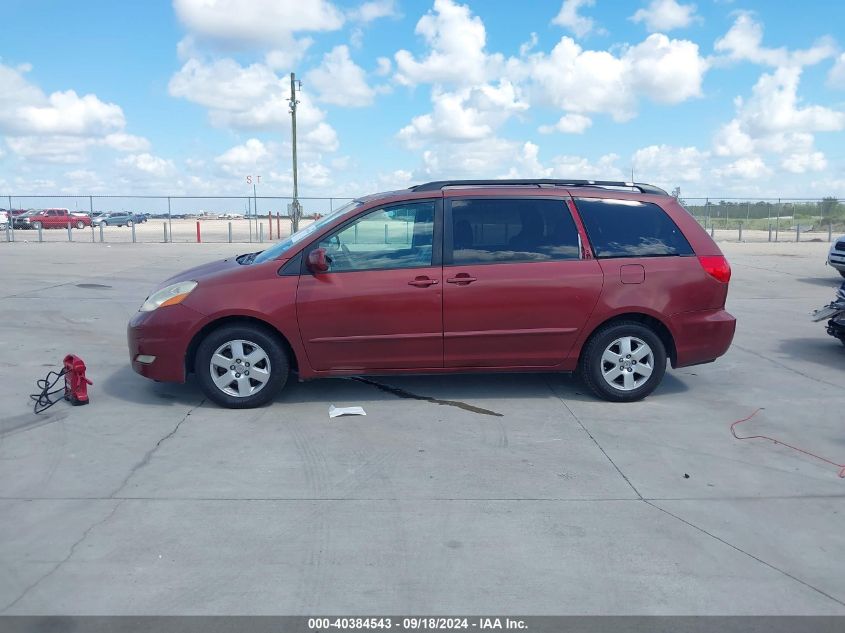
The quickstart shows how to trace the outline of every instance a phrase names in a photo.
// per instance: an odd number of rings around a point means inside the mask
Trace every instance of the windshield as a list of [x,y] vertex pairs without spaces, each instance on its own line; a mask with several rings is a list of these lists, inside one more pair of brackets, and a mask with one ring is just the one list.
[[262,263],[279,257],[291,247],[304,239],[317,232],[324,226],[333,221],[340,216],[347,213],[360,206],[363,203],[357,201],[352,201],[296,232],[280,242],[258,254],[253,261],[253,263]]

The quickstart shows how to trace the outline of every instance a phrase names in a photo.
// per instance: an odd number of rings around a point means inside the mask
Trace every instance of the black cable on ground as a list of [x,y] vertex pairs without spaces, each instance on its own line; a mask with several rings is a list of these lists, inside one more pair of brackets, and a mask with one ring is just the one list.
[[[41,391],[38,393],[30,394],[30,398],[35,402],[33,409],[36,415],[48,409],[64,397],[65,390],[64,383],[60,389],[52,389],[61,380],[68,371],[63,369],[57,372],[51,370],[46,377],[37,381],[37,386]],[[58,394],[62,395],[57,398],[53,398]]]

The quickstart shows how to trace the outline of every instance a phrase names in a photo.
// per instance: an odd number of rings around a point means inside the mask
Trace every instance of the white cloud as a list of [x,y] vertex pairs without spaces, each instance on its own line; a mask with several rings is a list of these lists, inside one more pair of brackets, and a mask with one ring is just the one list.
[[695,19],[696,6],[692,4],[682,4],[675,0],[652,0],[647,7],[638,9],[630,19],[636,23],[643,22],[649,32],[664,32],[679,28],[688,27]]
[[631,82],[636,91],[659,103],[676,104],[701,95],[701,86],[704,75],[708,69],[708,63],[699,53],[698,45],[688,40],[670,39],[662,34],[652,34],[643,42],[627,50],[622,59],[630,65],[632,75]]
[[484,84],[471,88],[462,88],[452,92],[447,92],[436,87],[432,92],[433,112],[413,118],[410,124],[401,129],[397,135],[408,147],[417,148],[430,141],[453,141],[462,142],[478,140],[488,137],[511,116],[527,109],[529,105],[521,100],[517,88],[509,81],[503,80],[496,86]]
[[291,42],[293,33],[302,31],[311,32],[331,31],[339,29],[344,23],[343,13],[327,0],[296,1],[292,0],[250,0],[246,2],[239,0],[174,0],[174,8],[177,16],[187,28],[199,37],[234,47],[251,48],[258,46],[278,48],[279,43]]
[[90,94],[79,97],[75,91],[70,90],[62,92],[54,92],[48,98],[46,103],[19,106],[14,113],[14,117],[10,122],[14,131],[27,134],[103,135],[113,131],[122,129],[125,125],[125,119],[121,107],[111,103],[105,103],[94,95]]
[[700,56],[698,46],[691,41],[671,39],[661,34],[653,34],[639,44],[625,48],[617,56],[607,50],[584,50],[570,37],[563,37],[549,54],[539,53],[529,56],[527,64],[535,93],[553,105],[569,112],[579,113],[602,112],[610,114],[616,121],[627,121],[636,115],[638,98],[645,97],[660,103],[677,103],[701,95],[701,84],[708,67],[707,62]]
[[396,17],[398,13],[395,0],[370,0],[363,3],[357,8],[349,12],[350,19],[360,22],[367,23],[386,17]]
[[732,26],[726,34],[715,42],[714,48],[717,52],[725,54],[728,60],[737,61],[748,61],[756,64],[779,67],[788,66],[796,66],[800,67],[815,64],[834,55],[837,47],[830,39],[822,38],[815,45],[808,49],[791,51],[784,47],[772,48],[763,46],[763,27],[749,12],[739,12]]
[[[241,182],[244,176],[250,174],[261,175],[263,186],[281,185],[287,188],[292,184],[291,170],[285,166],[290,164],[290,146],[286,143],[265,142],[255,138],[250,138],[242,144],[230,148],[215,158],[214,162],[225,175],[234,177],[237,182]],[[300,184],[315,187],[324,188],[332,184],[332,174],[330,169],[321,161],[319,155],[300,161],[298,173]]]
[[296,45],[285,49],[276,49],[268,51],[265,55],[264,60],[265,65],[272,70],[288,73],[294,71],[295,67],[302,59],[307,51],[313,43],[313,39],[309,37],[304,37],[296,40]]
[[[267,66],[260,63],[243,66],[228,57],[208,63],[195,59],[188,60],[170,80],[169,91],[172,96],[180,97],[208,108],[210,121],[214,126],[241,130],[271,130],[289,134],[290,128],[289,98],[290,86],[288,77],[280,77]],[[308,91],[298,92],[297,123],[301,141],[300,148],[305,152],[334,151],[337,147],[337,135],[325,120],[325,113],[314,105]]]
[[385,76],[391,73],[392,67],[392,63],[390,58],[384,57],[378,57],[376,61],[377,63],[377,67],[374,73],[379,76]]
[[57,91],[47,95],[24,76],[32,67],[27,64],[12,67],[0,63],[0,84],[3,88],[0,98],[0,134],[6,134],[5,144],[18,158],[43,163],[81,163],[88,159],[88,150],[96,147],[124,151],[144,151],[149,149],[149,140],[125,132],[126,119],[120,106],[102,100],[94,94],[80,95],[73,90]]
[[595,5],[595,0],[564,0],[557,15],[552,19],[552,23],[567,29],[573,33],[577,38],[582,38],[593,32],[604,33],[602,29],[597,30],[593,19],[580,15],[579,10],[583,7],[591,7]]
[[92,145],[93,140],[78,136],[70,136],[53,135],[49,136],[6,136],[6,144],[13,153],[24,159],[42,162],[55,163],[80,163],[86,161],[88,148]]
[[365,71],[351,59],[348,47],[340,44],[324,55],[320,66],[310,71],[306,76],[306,83],[316,89],[317,97],[321,101],[337,105],[353,107],[371,105],[374,99],[375,92],[368,83]]
[[[747,100],[736,98],[737,113],[734,119],[720,128],[714,138],[714,148],[717,155],[726,156],[746,156],[763,151],[781,153],[791,150],[794,156],[796,144],[800,145],[801,153],[808,157],[816,154],[812,147],[814,132],[839,131],[845,128],[845,113],[817,105],[802,105],[797,95],[801,72],[800,67],[789,66],[761,75]],[[817,157],[792,163],[810,166],[821,164]]]
[[759,156],[751,156],[741,158],[733,162],[722,168],[717,168],[712,171],[718,177],[734,178],[746,180],[756,180],[771,175],[772,171]]
[[260,166],[267,166],[273,157],[269,149],[260,139],[250,138],[243,144],[231,148],[215,158],[215,163],[229,174],[240,176],[251,172],[250,170]]
[[28,81],[24,75],[32,67],[25,65],[14,68],[0,63],[0,84],[3,88],[0,98],[0,131],[10,135],[102,137],[114,132],[122,131],[126,124],[122,109],[117,104],[104,102],[95,95],[91,94],[80,96],[73,90],[57,91],[48,96],[39,88]]
[[103,140],[103,144],[115,150],[126,152],[135,152],[133,153],[148,151],[150,148],[150,143],[146,138],[121,132],[118,132],[107,135]]
[[828,73],[827,84],[830,88],[841,90],[845,90],[845,53],[840,54],[835,63]]
[[555,125],[545,125],[540,127],[539,131],[544,134],[548,134],[557,131],[564,133],[575,134],[582,134],[593,124],[590,118],[580,114],[570,114],[563,115]]
[[822,171],[827,168],[828,163],[824,154],[819,151],[811,151],[805,152],[795,151],[785,155],[781,163],[782,168],[792,173],[801,174],[811,171]]
[[117,161],[118,166],[141,172],[148,177],[163,179],[170,176],[176,171],[175,166],[172,160],[166,159],[147,153],[131,154]]
[[298,147],[300,146],[306,150],[310,148],[316,151],[335,152],[339,146],[339,142],[337,134],[333,127],[325,122],[319,122],[311,129],[304,134],[298,142]]
[[645,147],[637,150],[632,157],[632,163],[638,180],[660,183],[674,186],[683,182],[693,182],[701,180],[703,169],[706,165],[709,154],[693,146],[683,147],[675,147],[663,144]]
[[[418,61],[408,50],[400,50],[395,55],[397,71],[394,77],[400,84],[415,85],[422,83],[450,83],[458,85],[470,85],[485,82],[490,72],[491,60],[485,52],[486,30],[482,21],[478,16],[473,16],[468,6],[457,4],[451,0],[435,0],[433,12],[429,12],[418,21],[415,32],[423,37],[430,49],[426,57]],[[501,55],[495,59],[501,60]]]
[[845,114],[826,107],[815,105],[800,106],[797,91],[801,73],[799,68],[790,67],[777,69],[774,73],[762,75],[754,86],[751,98],[745,103],[739,100],[740,120],[752,136],[784,132],[840,131],[845,125]]

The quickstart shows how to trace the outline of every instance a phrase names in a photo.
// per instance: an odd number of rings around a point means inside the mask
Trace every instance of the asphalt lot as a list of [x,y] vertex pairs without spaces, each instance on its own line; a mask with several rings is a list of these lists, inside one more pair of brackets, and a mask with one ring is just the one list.
[[[775,436],[844,464],[845,348],[808,319],[808,311],[830,301],[841,278],[823,263],[828,244],[721,244],[735,270],[728,307],[739,319],[732,351],[714,364],[671,371],[651,398],[635,404],[608,404],[587,396],[577,379],[550,374],[380,378],[376,380],[418,395],[464,403],[500,413],[500,417],[393,395],[368,384],[342,379],[290,385],[271,407],[234,412],[208,405],[195,385],[155,384],[135,375],[128,366],[124,327],[154,283],[183,268],[247,249],[241,244],[26,244],[0,244],[0,368],[0,614],[844,614],[845,484],[834,467],[762,440],[736,441],[729,432],[730,423],[765,408],[739,430]],[[79,354],[89,366],[91,405],[75,409],[61,402],[41,416],[32,415],[28,395],[41,377],[69,351]],[[328,419],[328,405],[363,405],[368,416]]]

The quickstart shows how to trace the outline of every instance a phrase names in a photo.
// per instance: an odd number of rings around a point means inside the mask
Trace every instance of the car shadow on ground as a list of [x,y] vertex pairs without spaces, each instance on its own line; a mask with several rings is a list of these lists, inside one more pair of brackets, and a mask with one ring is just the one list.
[[[421,400],[440,399],[461,402],[471,402],[481,400],[556,397],[573,401],[598,401],[576,375],[557,373],[478,373],[474,374],[369,376],[363,381],[353,378],[328,378],[300,383],[293,374],[285,387],[271,404],[332,403],[412,398]],[[205,397],[192,375],[186,383],[158,383],[138,376],[130,367],[126,366],[114,372],[100,383],[105,394],[124,401],[149,406],[195,405]],[[687,384],[675,374],[668,370],[654,396],[677,394],[688,390]]]
[[779,351],[789,357],[811,362],[831,368],[841,369],[845,360],[845,347],[836,339],[824,333],[824,323],[820,323],[819,338],[809,338],[785,339],[780,342]]
[[819,286],[828,287],[835,291],[845,280],[840,277],[802,277],[797,279],[797,281]]

